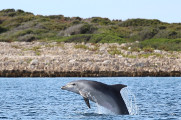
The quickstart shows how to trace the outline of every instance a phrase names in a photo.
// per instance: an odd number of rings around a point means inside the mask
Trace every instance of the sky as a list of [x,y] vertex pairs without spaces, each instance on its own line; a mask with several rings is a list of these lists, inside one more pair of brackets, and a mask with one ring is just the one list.
[[36,15],[63,15],[67,17],[74,17],[78,16],[82,18],[99,17],[105,17],[111,19],[111,20],[116,19],[125,20],[135,18],[156,19],[158,19],[164,22],[173,23],[181,23],[181,0],[0,0],[0,10],[5,9],[13,8],[16,9],[21,9],[27,12],[31,12]]

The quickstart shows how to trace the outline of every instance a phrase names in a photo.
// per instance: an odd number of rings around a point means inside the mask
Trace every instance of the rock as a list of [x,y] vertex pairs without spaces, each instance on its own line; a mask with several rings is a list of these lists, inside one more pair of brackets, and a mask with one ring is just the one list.
[[100,68],[96,65],[95,65],[92,70],[95,71],[99,71]]
[[105,46],[101,46],[99,50],[101,51],[105,51],[106,49],[106,47]]
[[[29,43],[23,42],[14,42],[8,43],[0,42],[0,75],[2,70],[15,70],[15,71],[19,70],[23,71],[24,70],[30,72],[38,71],[45,72],[47,75],[56,73],[57,77],[59,75],[65,76],[66,74],[60,72],[70,72],[69,75],[75,75],[80,74],[76,72],[89,71],[87,76],[96,75],[108,75],[110,71],[115,72],[117,76],[122,74],[131,76],[133,72],[140,72],[133,75],[137,76],[143,75],[152,75],[148,72],[156,72],[158,76],[161,74],[165,75],[169,75],[169,72],[173,71],[172,75],[174,74],[180,76],[181,74],[181,52],[170,52],[159,50],[154,50],[154,53],[158,54],[150,54],[144,51],[138,52],[131,52],[128,50],[120,49],[121,45],[117,44],[98,44],[99,48],[99,51],[83,50],[75,49],[74,47],[75,43],[64,43],[63,47],[58,46],[58,43],[54,42],[55,43],[49,43],[33,42]],[[110,46],[117,46],[123,55],[115,54],[117,55],[111,55],[107,52],[107,48]],[[35,55],[37,46],[41,46],[41,55],[39,56]],[[90,48],[96,45],[90,43],[84,44]],[[129,44],[122,44],[122,46],[129,47]],[[138,56],[140,57],[131,58],[130,55],[134,56]],[[21,49],[15,49],[18,45]],[[76,71],[75,74],[69,71]],[[145,53],[149,56],[144,57]],[[101,72],[103,71],[107,71],[103,74]],[[46,47],[46,45],[50,45],[50,47]],[[164,57],[156,55],[159,54]],[[161,71],[161,73],[158,72]]]
[[145,65],[145,63],[137,63],[133,66],[140,67],[144,67]]
[[110,60],[106,60],[102,62],[104,63],[102,64],[107,65],[111,63],[111,61]]
[[125,54],[126,55],[130,55],[132,53],[129,51],[125,51],[124,55]]
[[127,44],[126,43],[122,43],[121,46],[122,48],[127,47]]
[[132,55],[137,56],[138,56],[138,52],[132,52]]
[[72,65],[76,66],[79,66],[79,63],[76,62]]
[[38,65],[39,61],[36,59],[33,60],[29,63],[32,65]]
[[73,59],[68,61],[71,63],[77,62],[75,61],[77,60]]
[[117,55],[118,58],[123,58],[123,56],[121,55]]
[[154,50],[154,53],[157,53],[161,54],[163,52],[160,50]]
[[146,54],[146,52],[142,51],[140,51],[140,54]]

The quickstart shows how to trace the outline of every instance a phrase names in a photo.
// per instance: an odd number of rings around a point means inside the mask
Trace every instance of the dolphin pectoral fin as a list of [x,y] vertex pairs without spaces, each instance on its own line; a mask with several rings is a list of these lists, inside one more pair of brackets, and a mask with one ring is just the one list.
[[90,106],[88,96],[86,93],[86,92],[79,91],[80,95],[83,97],[86,104],[90,109]]
[[83,97],[86,104],[90,109],[89,99],[84,97]]

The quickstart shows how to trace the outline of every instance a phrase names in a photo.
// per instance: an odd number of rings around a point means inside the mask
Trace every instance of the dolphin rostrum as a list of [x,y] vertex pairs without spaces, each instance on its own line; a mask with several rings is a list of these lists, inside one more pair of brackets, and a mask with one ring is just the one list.
[[76,80],[78,81],[73,81],[64,86],[61,87],[61,89],[70,91],[81,95],[85,101],[86,105],[90,108],[89,100],[90,100],[108,109],[114,113],[116,114],[120,114],[124,115],[129,114],[128,110],[124,101],[120,93],[120,90],[125,87],[127,87],[127,86],[122,84],[108,85],[100,82],[87,80]]

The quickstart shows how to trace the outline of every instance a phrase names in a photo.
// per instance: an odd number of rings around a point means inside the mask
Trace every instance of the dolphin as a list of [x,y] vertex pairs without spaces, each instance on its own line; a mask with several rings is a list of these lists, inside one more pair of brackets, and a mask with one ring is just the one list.
[[73,81],[69,83],[64,86],[61,87],[61,89],[70,91],[81,95],[83,98],[87,106],[90,108],[89,100],[90,100],[100,105],[101,106],[106,108],[113,112],[113,113],[121,115],[128,115],[129,113],[125,103],[120,93],[120,90],[125,87],[127,87],[127,86],[122,84],[108,85],[100,82],[87,80],[76,80],[78,81]]

